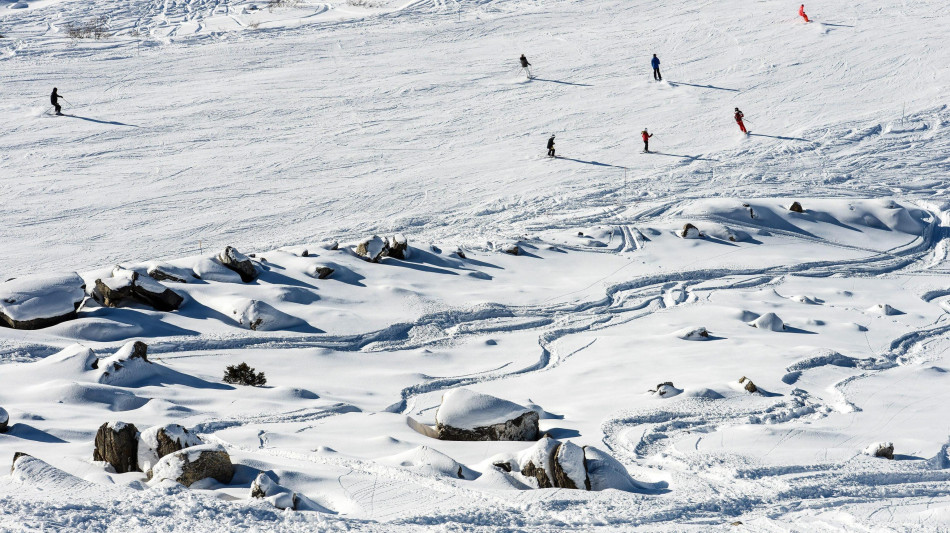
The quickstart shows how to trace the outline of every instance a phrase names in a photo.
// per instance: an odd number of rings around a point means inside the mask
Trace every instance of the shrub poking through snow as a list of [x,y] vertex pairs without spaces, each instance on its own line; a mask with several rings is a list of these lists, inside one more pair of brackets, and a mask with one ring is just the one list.
[[138,431],[134,425],[115,421],[102,424],[98,430],[95,439],[94,460],[107,462],[119,473],[139,471],[137,461]]
[[801,204],[798,201],[794,201],[788,208],[788,210],[794,212],[799,213],[803,213],[804,210]]
[[454,440],[473,441],[486,440],[503,441],[534,440],[538,438],[539,429],[539,414],[530,408],[499,398],[465,389],[453,389],[443,395],[441,404],[436,414],[436,428],[439,440]]
[[4,433],[8,428],[9,416],[6,410],[0,407],[0,433]]
[[758,392],[757,386],[750,380],[747,377],[743,376],[739,381],[740,384],[744,384],[744,389],[750,393],[754,393]]
[[201,479],[212,478],[224,484],[230,483],[234,473],[234,467],[226,450],[222,446],[214,444],[189,447],[165,456],[151,469],[150,481],[173,480],[188,487]]
[[17,329],[30,330],[48,327],[77,317],[77,310],[85,298],[85,283],[78,274],[73,272],[64,274],[25,276],[0,283],[0,325]]
[[243,362],[238,365],[232,365],[227,367],[224,374],[223,381],[227,383],[251,386],[262,386],[266,384],[266,378],[264,372],[255,373],[255,369],[248,366],[246,363]]
[[686,223],[683,227],[678,233],[679,236],[684,239],[697,239],[702,238],[702,234],[697,227],[690,223]]
[[217,257],[221,264],[239,274],[243,282],[248,283],[257,278],[258,274],[257,269],[249,258],[231,246],[227,246]]
[[154,426],[140,433],[138,440],[137,462],[141,471],[147,472],[165,456],[183,449],[204,444],[202,440],[177,423],[162,426]]
[[874,457],[882,457],[890,460],[894,460],[894,446],[892,442],[876,442],[878,443],[873,443],[863,450],[864,454]]

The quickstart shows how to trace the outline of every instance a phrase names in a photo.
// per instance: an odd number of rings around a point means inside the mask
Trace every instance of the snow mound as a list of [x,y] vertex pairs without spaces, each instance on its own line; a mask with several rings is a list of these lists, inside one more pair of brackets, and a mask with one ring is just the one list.
[[256,498],[263,499],[278,509],[296,509],[298,498],[295,492],[279,485],[274,481],[265,473],[261,472],[255,479],[250,488],[250,498]]
[[811,305],[819,305],[819,302],[815,298],[803,295],[793,295],[788,297],[788,299],[797,302],[804,304]]
[[392,456],[382,458],[377,461],[382,464],[401,467],[425,474],[462,479],[474,479],[475,473],[463,465],[438,450],[423,445]]
[[443,395],[441,404],[436,414],[437,424],[465,430],[473,430],[504,423],[518,418],[524,415],[533,415],[537,419],[537,413],[527,407],[489,395],[476,392],[464,388],[450,390]]
[[871,313],[878,314],[885,316],[890,316],[904,314],[890,305],[885,303],[886,304],[877,304],[867,309],[867,312]]
[[784,331],[786,327],[783,321],[774,313],[769,312],[748,323],[750,326],[767,331]]
[[99,378],[98,382],[104,384],[127,387],[138,384],[157,375],[162,367],[147,360],[147,346],[139,340],[125,344],[111,356],[98,361]]
[[684,391],[675,387],[672,382],[666,382],[657,385],[656,389],[651,390],[650,392],[659,397],[667,398],[675,396],[680,394]]
[[263,331],[273,331],[287,329],[302,325],[306,323],[301,319],[282,312],[266,302],[252,299],[241,299],[235,302],[234,308],[231,313],[239,324],[252,330]]
[[633,492],[644,488],[633,479],[623,464],[607,453],[593,446],[587,446],[583,448],[587,469],[587,473],[590,483],[590,490],[597,491],[612,489],[629,492]]
[[683,340],[696,341],[705,341],[710,340],[710,335],[708,331],[705,327],[692,327],[680,329],[673,333],[675,337]]
[[0,283],[0,320],[7,326],[17,329],[37,329],[46,327],[76,317],[76,311],[85,297],[85,282],[76,272],[59,274],[30,275]]
[[193,267],[194,272],[201,280],[225,283],[238,283],[242,282],[241,276],[236,272],[228,268],[217,260],[209,257],[205,257],[200,259]]

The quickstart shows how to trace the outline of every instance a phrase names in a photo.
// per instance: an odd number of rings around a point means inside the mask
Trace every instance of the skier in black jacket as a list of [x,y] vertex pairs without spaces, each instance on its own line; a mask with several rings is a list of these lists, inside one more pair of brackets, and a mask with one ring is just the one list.
[[62,97],[57,93],[57,88],[54,87],[50,97],[51,102],[55,109],[55,115],[62,115],[61,111],[61,107],[58,102],[58,99]]
[[522,54],[520,58],[520,63],[523,70],[526,71],[528,79],[533,78],[530,69],[531,64],[529,63],[524,54]]
[[548,156],[553,157],[555,157],[555,135],[552,134],[547,143],[548,152]]

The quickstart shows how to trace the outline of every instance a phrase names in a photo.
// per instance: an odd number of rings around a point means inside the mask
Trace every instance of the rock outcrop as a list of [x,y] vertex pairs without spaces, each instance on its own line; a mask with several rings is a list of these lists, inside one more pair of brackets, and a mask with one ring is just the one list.
[[251,260],[246,256],[231,246],[227,246],[217,257],[218,261],[227,268],[239,274],[243,282],[249,283],[255,280],[259,274],[257,269]]
[[863,452],[865,454],[874,457],[880,457],[892,460],[894,459],[894,446],[892,442],[879,442],[870,444]]
[[539,431],[539,414],[531,409],[506,400],[464,389],[453,389],[443,395],[442,402],[436,414],[436,429],[439,440],[458,440],[469,441],[492,440],[512,441],[525,440],[537,440]]
[[803,213],[804,210],[802,206],[799,201],[795,201],[788,207],[789,211],[790,211],[798,213]]
[[138,431],[134,425],[121,422],[110,422],[102,424],[98,430],[95,439],[94,460],[107,462],[119,473],[138,471],[137,460]]
[[196,482],[210,477],[221,483],[228,484],[234,475],[234,467],[226,450],[221,445],[209,445],[208,444],[186,448],[162,457],[152,468],[150,477],[150,481],[172,480],[189,487]]
[[64,274],[40,275],[30,275],[0,283],[0,325],[16,329],[29,330],[45,328],[77,317],[77,310],[85,298],[85,283],[79,275],[73,272]]
[[497,456],[489,461],[499,470],[514,477],[520,482],[535,488],[557,488],[583,490],[604,490],[610,488],[621,490],[635,490],[638,486],[629,475],[623,465],[605,453],[593,447],[581,447],[569,441],[559,441],[546,434],[531,447],[511,456]]
[[146,473],[165,456],[183,449],[204,444],[202,440],[177,423],[159,426],[154,426],[144,431],[139,435],[137,460],[140,470]]
[[97,279],[92,294],[94,299],[107,307],[119,307],[130,302],[137,302],[160,311],[173,311],[178,309],[184,301],[183,297],[149,277],[141,277],[138,272],[117,267],[113,270],[112,277]]
[[334,269],[326,265],[316,264],[308,267],[306,272],[310,276],[319,279],[325,279],[329,277],[334,273]]
[[740,384],[744,384],[744,389],[750,393],[754,393],[758,392],[757,386],[750,380],[747,377],[743,376],[739,381]]

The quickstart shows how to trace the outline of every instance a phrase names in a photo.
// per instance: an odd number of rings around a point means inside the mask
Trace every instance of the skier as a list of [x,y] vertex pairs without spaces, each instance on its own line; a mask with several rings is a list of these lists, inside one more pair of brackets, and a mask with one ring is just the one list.
[[520,63],[522,68],[527,74],[527,78],[532,80],[533,76],[529,68],[531,65],[526,58],[526,57],[523,53],[520,58]]
[[736,107],[734,117],[742,132],[748,134],[743,122],[744,114],[740,111],[738,107]]
[[644,143],[644,148],[643,152],[645,153],[649,153],[649,138],[653,136],[653,134],[649,134],[646,127],[641,133],[642,138]]
[[659,69],[660,61],[655,53],[651,61],[655,81],[662,81],[662,77]]
[[808,17],[804,11],[804,5],[803,3],[800,7],[799,14],[804,20],[806,23],[810,22]]
[[548,154],[546,154],[550,157],[555,157],[555,136],[556,135],[552,134],[547,143]]
[[58,102],[58,98],[62,98],[57,92],[57,88],[54,87],[50,97],[51,102],[55,109],[55,115],[62,115],[61,111],[61,107]]

